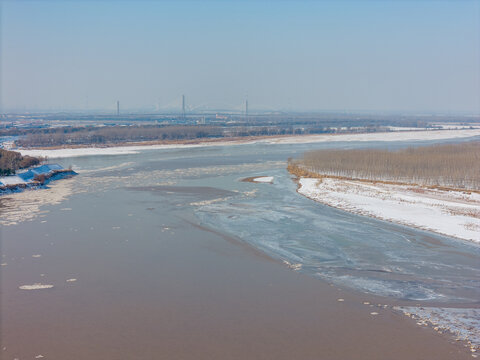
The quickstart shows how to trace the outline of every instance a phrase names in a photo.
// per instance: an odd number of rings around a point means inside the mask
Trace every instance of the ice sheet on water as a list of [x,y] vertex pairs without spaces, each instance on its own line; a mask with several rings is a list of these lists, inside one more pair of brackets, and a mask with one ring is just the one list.
[[436,331],[443,332],[448,332],[454,335],[457,340],[463,340],[471,343],[471,350],[480,350],[480,309],[476,308],[454,308],[432,307],[407,307],[401,306],[393,308],[403,312],[404,314],[417,320],[417,324],[430,324]]
[[234,196],[229,199],[199,206],[195,211],[201,222],[234,235],[271,256],[291,264],[299,264],[302,272],[318,276],[337,284],[349,286],[365,292],[405,299],[447,302],[452,300],[466,302],[476,301],[480,295],[480,248],[473,244],[465,244],[455,240],[373,219],[354,215],[313,202],[297,194],[295,185],[283,170],[271,170],[270,174],[275,177],[275,184],[267,187],[259,187],[255,197]]

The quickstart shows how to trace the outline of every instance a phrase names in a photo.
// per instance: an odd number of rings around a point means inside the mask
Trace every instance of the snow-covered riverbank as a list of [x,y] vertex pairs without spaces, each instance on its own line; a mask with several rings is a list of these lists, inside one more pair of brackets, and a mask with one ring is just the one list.
[[298,192],[302,195],[330,206],[361,215],[369,216],[450,236],[480,243],[480,194],[457,191],[449,191],[404,185],[398,185],[329,178],[318,179],[312,178],[300,178]]
[[332,142],[337,142],[360,141],[364,142],[373,141],[405,141],[428,140],[436,140],[473,137],[480,136],[480,129],[469,129],[465,130],[439,130],[417,131],[400,131],[381,133],[337,134],[330,134],[291,136],[267,137],[226,139],[218,141],[207,141],[194,144],[139,144],[105,147],[96,147],[92,146],[76,148],[42,149],[14,149],[24,155],[39,157],[59,158],[99,155],[121,155],[134,154],[144,150],[167,149],[190,148],[213,146],[240,145],[244,145],[257,143],[272,144],[294,144]]

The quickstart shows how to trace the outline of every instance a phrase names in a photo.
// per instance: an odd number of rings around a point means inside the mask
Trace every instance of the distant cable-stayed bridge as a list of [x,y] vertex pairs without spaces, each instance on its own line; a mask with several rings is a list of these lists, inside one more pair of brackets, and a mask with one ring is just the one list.
[[182,115],[196,112],[223,112],[237,114],[242,114],[246,115],[248,111],[246,107],[246,103],[245,101],[237,103],[217,103],[213,105],[210,103],[196,103],[185,95],[180,95],[163,104],[159,100],[155,108],[157,112],[176,112]]

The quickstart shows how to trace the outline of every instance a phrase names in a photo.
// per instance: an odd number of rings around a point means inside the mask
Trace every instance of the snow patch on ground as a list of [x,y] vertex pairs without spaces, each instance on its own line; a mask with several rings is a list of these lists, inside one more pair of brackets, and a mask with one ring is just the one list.
[[430,129],[423,127],[404,127],[388,126],[390,127],[386,127],[391,131],[426,131]]
[[48,150],[44,149],[21,149],[17,150],[24,156],[27,155],[37,157],[60,158],[65,158],[82,156],[101,155],[122,155],[135,154],[139,152],[132,148],[124,147],[100,148],[91,147],[89,148],[57,149],[52,149]]
[[119,146],[109,147],[91,147],[73,148],[51,149],[15,149],[23,155],[27,155],[37,157],[60,158],[64,158],[99,155],[123,155],[136,154],[141,151],[148,150],[177,149],[182,148],[193,148],[209,146],[218,146],[227,145],[231,142],[215,142],[199,144],[172,144],[162,145],[158,144],[146,145]]
[[357,214],[369,216],[450,236],[480,243],[480,195],[475,193],[429,189],[415,186],[362,182],[358,181],[328,178],[319,179],[309,178],[301,178],[298,192],[307,197],[333,207],[348,211]]
[[433,124],[431,125],[437,128],[452,130],[453,129],[476,129],[480,128],[480,123],[472,123],[461,125],[463,124],[455,124],[457,123],[448,124],[442,123],[444,124]]
[[469,129],[467,130],[439,130],[417,131],[404,131],[380,133],[348,134],[333,134],[311,135],[277,138],[263,140],[266,142],[280,144],[311,143],[324,142],[367,141],[400,141],[423,140],[437,140],[453,138],[460,138],[471,137],[480,135],[480,129]]
[[1,177],[0,180],[4,185],[10,185],[27,184],[27,182],[17,175],[11,175],[9,176]]

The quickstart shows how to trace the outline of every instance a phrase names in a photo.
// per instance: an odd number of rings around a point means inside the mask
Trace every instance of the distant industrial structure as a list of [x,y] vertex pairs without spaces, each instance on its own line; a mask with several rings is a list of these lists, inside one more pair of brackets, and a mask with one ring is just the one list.
[[120,107],[119,102],[117,99],[116,106],[116,115],[119,116],[120,114],[119,115]]
[[185,95],[182,95],[182,120],[185,120]]
[[245,101],[245,122],[248,122],[248,97]]

